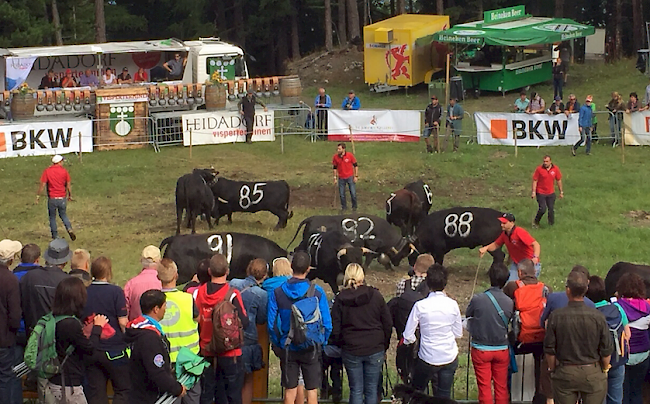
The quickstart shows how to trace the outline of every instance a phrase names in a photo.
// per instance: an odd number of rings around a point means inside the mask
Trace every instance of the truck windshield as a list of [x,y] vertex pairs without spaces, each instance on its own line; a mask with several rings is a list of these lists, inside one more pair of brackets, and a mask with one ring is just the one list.
[[214,72],[218,72],[222,80],[233,80],[237,77],[242,77],[246,76],[246,70],[244,58],[240,55],[235,55],[229,56],[208,57],[206,61],[206,73],[211,77]]

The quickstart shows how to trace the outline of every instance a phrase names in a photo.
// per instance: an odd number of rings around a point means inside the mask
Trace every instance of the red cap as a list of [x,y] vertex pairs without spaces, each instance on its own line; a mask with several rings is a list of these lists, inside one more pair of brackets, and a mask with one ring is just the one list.
[[71,69],[68,68],[66,71],[66,74],[71,73]]
[[508,220],[503,217],[500,217],[498,218],[501,223],[508,223]]

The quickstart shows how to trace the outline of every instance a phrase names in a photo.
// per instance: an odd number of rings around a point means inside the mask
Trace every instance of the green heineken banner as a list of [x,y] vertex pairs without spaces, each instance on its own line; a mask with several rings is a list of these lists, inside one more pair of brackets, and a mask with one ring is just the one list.
[[520,19],[526,17],[525,10],[525,6],[523,5],[494,10],[484,12],[484,25],[491,24],[500,23]]
[[135,121],[135,110],[134,103],[123,103],[119,104],[110,104],[109,110],[110,126],[112,132],[119,136],[124,137],[128,135],[133,129]]

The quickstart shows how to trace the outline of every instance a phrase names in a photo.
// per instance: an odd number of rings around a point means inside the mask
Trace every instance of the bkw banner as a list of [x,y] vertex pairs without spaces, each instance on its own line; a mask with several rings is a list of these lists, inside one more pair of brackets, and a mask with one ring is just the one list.
[[482,145],[502,145],[515,146],[515,136],[517,146],[555,146],[575,144],[580,139],[578,128],[578,114],[572,114],[568,117],[564,114],[557,115],[510,113],[474,113],[477,130],[478,143]]
[[22,156],[65,154],[81,151],[85,153],[93,151],[92,120],[80,120],[78,121],[60,121],[35,123],[0,125],[0,158]]
[[328,115],[328,141],[350,141],[350,126],[354,141],[381,141],[404,142],[417,142],[420,138],[422,117],[419,111],[405,110],[369,110],[347,111],[329,110]]

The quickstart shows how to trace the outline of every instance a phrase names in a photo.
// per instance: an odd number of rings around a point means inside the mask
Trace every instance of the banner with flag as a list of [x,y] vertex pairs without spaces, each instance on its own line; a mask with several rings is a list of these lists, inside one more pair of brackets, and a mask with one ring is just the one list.
[[36,59],[36,57],[8,57],[6,60],[6,89],[10,91],[18,88],[21,84],[25,82],[31,70]]
[[625,145],[632,145],[636,146],[641,145],[650,145],[650,111],[646,110],[647,111],[636,112],[623,114],[624,118],[623,119],[625,135]]
[[350,141],[350,127],[354,141],[380,141],[403,142],[415,142],[419,141],[422,120],[420,111],[406,110],[360,110],[350,111],[328,110],[328,141]]
[[580,138],[578,127],[578,114],[572,114],[568,117],[564,114],[555,115],[541,114],[506,113],[486,113],[478,112],[474,114],[477,131],[478,143],[482,145],[500,145],[515,146],[515,136],[517,146],[549,146],[574,145]]

